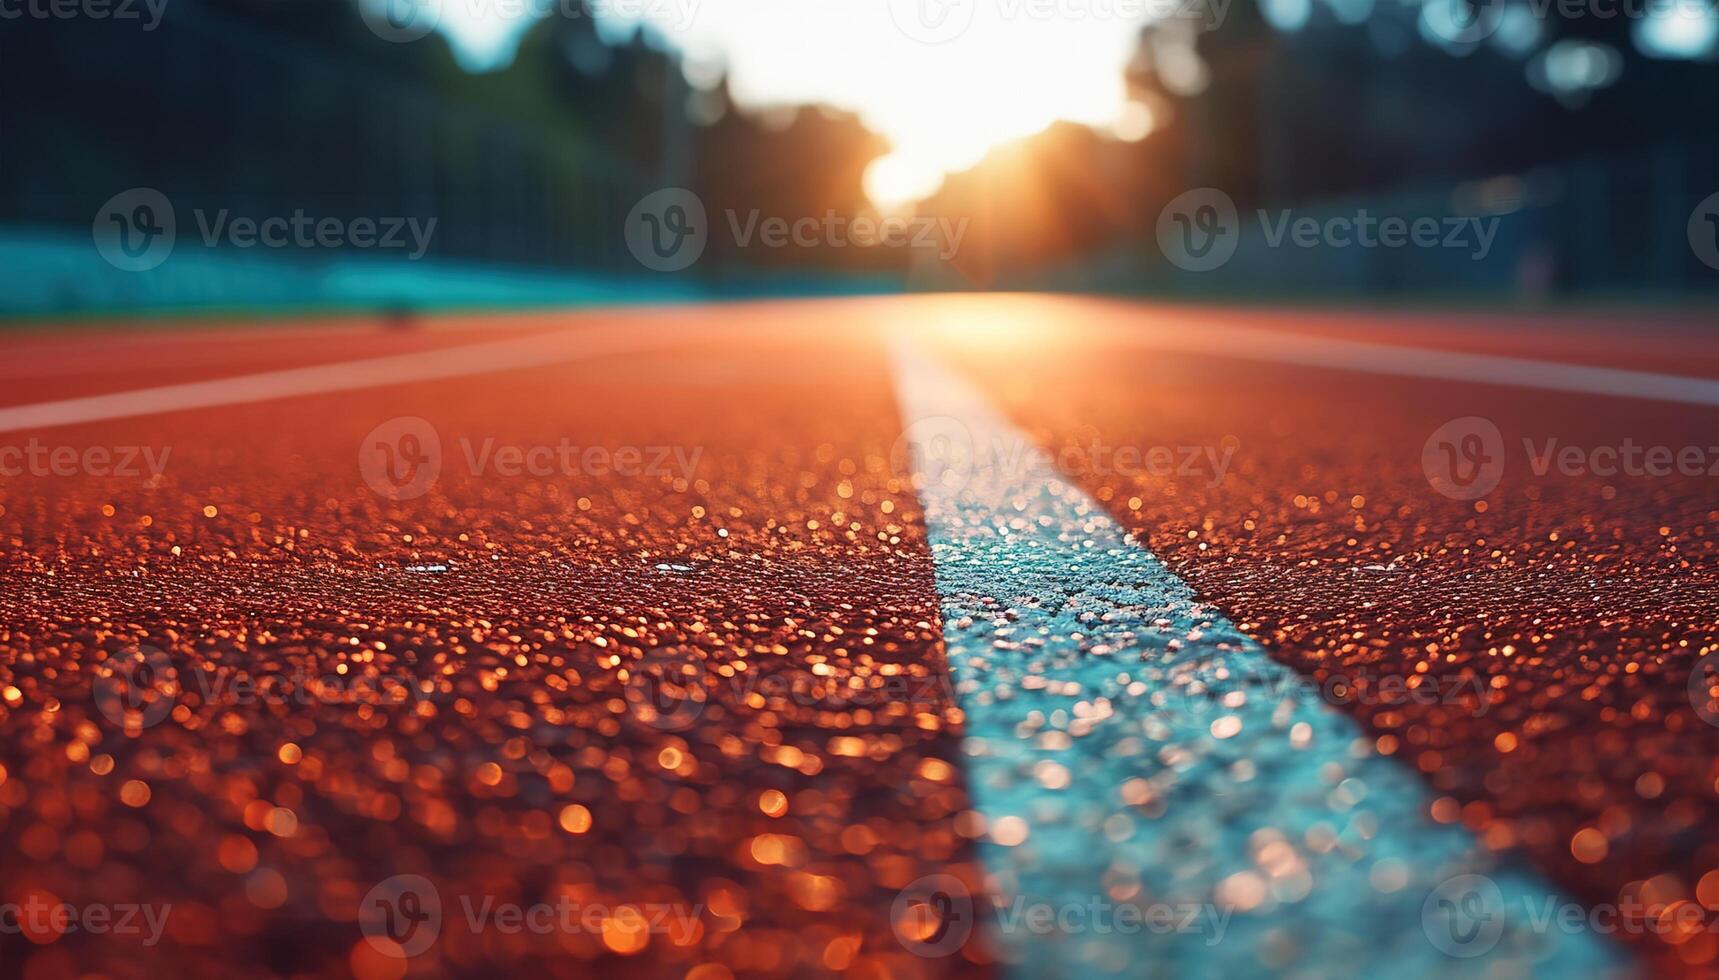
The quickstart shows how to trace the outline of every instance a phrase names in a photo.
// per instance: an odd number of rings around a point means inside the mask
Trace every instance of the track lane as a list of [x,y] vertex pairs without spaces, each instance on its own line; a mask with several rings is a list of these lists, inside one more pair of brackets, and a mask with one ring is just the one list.
[[[954,820],[966,807],[951,731],[959,719],[943,684],[928,550],[904,517],[912,497],[886,465],[898,427],[882,352],[866,343],[804,337],[796,317],[749,321],[731,337],[537,368],[68,426],[40,433],[71,444],[158,445],[175,450],[158,481],[58,476],[0,487],[6,684],[20,692],[3,714],[8,884],[83,902],[134,896],[175,902],[165,944],[131,952],[71,935],[31,957],[41,968],[214,975],[239,956],[286,973],[393,975],[362,939],[353,912],[371,884],[403,871],[430,875],[447,911],[441,939],[414,967],[478,976],[500,964],[569,977],[594,968],[677,976],[702,963],[761,976],[834,969],[928,977],[983,970],[973,959],[921,960],[900,947],[889,912],[897,889],[930,871],[961,874],[970,845]],[[454,919],[460,895],[506,900],[700,905],[697,933],[638,936],[622,925],[555,936],[472,934]],[[92,698],[94,660],[140,643],[163,650],[183,681],[173,714],[129,735]],[[390,501],[366,485],[359,454],[377,425],[402,416],[427,419],[441,443],[442,470],[421,496]],[[354,676],[413,684],[409,705],[227,703],[234,677],[331,677],[343,665]],[[662,472],[503,475],[494,446],[554,446],[565,436],[578,447],[684,449]],[[132,779],[148,786],[147,802],[127,808],[116,797]],[[85,841],[104,826],[121,830],[102,848]],[[55,809],[65,798],[86,801],[68,822]]]
[[[692,344],[642,357],[619,356],[586,365],[525,369],[493,377],[396,386],[110,422],[56,430],[51,438],[67,444],[172,445],[178,454],[159,484],[130,479],[50,478],[41,484],[0,486],[1,574],[43,584],[31,595],[51,611],[27,640],[43,656],[61,657],[98,634],[111,647],[112,626],[73,629],[71,623],[112,620],[115,609],[187,635],[201,632],[188,611],[219,609],[228,650],[246,650],[273,620],[310,617],[298,634],[308,654],[340,650],[334,639],[349,623],[388,624],[397,595],[447,615],[470,605],[448,575],[480,606],[504,611],[499,621],[541,624],[534,611],[510,600],[510,583],[528,583],[534,596],[540,591],[630,589],[633,601],[664,612],[653,622],[675,624],[690,616],[726,614],[737,630],[749,634],[761,626],[739,615],[761,600],[774,607],[827,606],[829,596],[857,587],[867,595],[884,596],[885,625],[869,624],[911,664],[937,664],[935,596],[928,553],[910,489],[890,468],[891,443],[903,420],[896,420],[876,327],[905,327],[929,334],[952,328],[955,355],[1036,437],[1049,444],[1082,426],[1152,446],[1218,432],[1205,441],[1221,446],[1223,435],[1242,433],[1243,447],[1273,440],[1279,449],[1258,461],[1239,460],[1246,483],[1227,480],[1212,497],[1173,481],[1085,482],[1088,490],[1202,592],[1225,607],[1243,628],[1276,648],[1337,649],[1347,656],[1362,648],[1343,635],[1357,609],[1372,610],[1389,587],[1350,581],[1359,564],[1349,539],[1353,517],[1329,502],[1320,469],[1339,470],[1358,444],[1368,478],[1381,473],[1386,488],[1365,494],[1382,511],[1402,479],[1401,436],[1443,413],[1410,411],[1408,422],[1394,420],[1393,412],[1357,413],[1355,406],[1396,405],[1402,393],[1440,386],[1313,369],[1241,364],[1218,356],[1153,353],[1148,343],[1112,348],[1094,342],[1093,332],[1131,330],[1128,320],[1080,301],[1038,300],[1001,306],[985,299],[933,298],[760,306],[756,308],[645,313],[673,323],[717,322],[726,333],[719,342]],[[550,443],[570,431],[594,433],[583,442],[701,445],[718,451],[719,467],[702,488],[692,479],[684,493],[670,478],[661,486],[599,479],[603,492],[577,494],[562,480],[464,479],[455,466],[428,496],[414,501],[389,502],[364,487],[355,456],[366,435],[378,422],[408,414],[429,418],[456,450],[461,435],[525,444]],[[962,863],[968,847],[954,817],[962,808],[958,765],[955,779],[933,766],[937,779],[906,778],[913,822],[875,823],[883,814],[866,819],[880,841],[922,824],[932,828],[911,854],[853,855],[840,832],[830,867],[873,884],[840,894],[866,924],[852,956],[895,957],[900,951],[881,916],[903,874]],[[1459,749],[1443,746],[1427,777],[1436,790],[1460,801],[1459,818],[1506,850],[1527,839],[1531,856],[1569,882],[1570,858],[1557,854],[1562,823],[1545,833],[1530,819],[1493,820],[1496,772],[1535,772],[1532,765],[1502,768],[1477,744],[1461,741]],[[1662,773],[1670,806],[1660,841],[1629,832],[1611,843],[1610,863],[1649,853],[1644,865],[1701,852],[1703,845],[1688,839],[1700,786],[1697,759],[1681,745],[1687,730],[1669,742],[1632,719],[1621,736],[1597,748],[1638,758],[1661,753],[1672,771]],[[1676,541],[1620,553],[1631,573],[1607,584],[1624,590],[1626,612],[1673,624],[1705,614],[1698,598],[1682,608],[1664,584],[1693,568],[1711,570],[1710,552],[1680,529]],[[787,909],[804,908],[805,889],[825,887],[786,877],[772,885],[780,896],[727,952],[743,963],[783,946],[789,933]],[[1254,537],[1215,536],[1204,527],[1206,518],[1227,529],[1237,513],[1259,526],[1263,503],[1283,504],[1287,487],[1316,502],[1276,527],[1302,527],[1317,544],[1308,552],[1300,536],[1288,547],[1264,546]],[[1507,561],[1464,555],[1459,559],[1453,562],[1444,588],[1461,597],[1478,588],[1463,576],[1485,575],[1499,583],[1478,593],[1492,608],[1522,610],[1521,574]],[[1554,480],[1544,487],[1533,522],[1501,506],[1480,529],[1496,537],[1518,527],[1541,529],[1548,511],[1587,515],[1592,495],[1561,490]],[[1551,798],[1570,812],[1597,819],[1622,775],[1573,774]],[[334,363],[335,351],[297,338],[272,349],[248,353],[224,364]],[[1603,528],[1647,529],[1640,517],[1661,501],[1615,485]],[[803,637],[804,625],[777,624],[760,635],[782,637],[804,679],[814,664],[797,650],[833,650],[844,645],[832,633]],[[1472,386],[1475,399],[1515,435],[1508,413],[1518,403],[1568,405],[1579,400],[1515,395],[1492,386]],[[1559,709],[1573,698],[1555,664],[1514,696],[1525,709],[1548,703]],[[1609,414],[1600,429],[1575,429],[1579,435],[1628,433],[1635,424],[1659,423],[1669,409],[1637,405]],[[279,946],[262,911],[237,904],[250,930],[230,942]],[[481,799],[506,817],[487,834],[528,812],[495,802],[473,785],[445,795],[467,808]],[[224,916],[250,878],[222,869],[206,872],[227,897],[210,912]],[[730,565],[736,538],[758,553],[772,555],[760,578]],[[336,957],[321,960],[305,952],[306,963],[337,971],[361,957],[346,928]],[[1687,525],[1701,516],[1685,491],[1670,494],[1671,512]],[[1606,620],[1593,604],[1577,608],[1565,625],[1587,628]],[[964,961],[890,960],[898,969],[943,971]],[[204,931],[193,946],[205,964],[219,962],[221,946]],[[29,707],[7,716],[18,726],[45,719],[33,688]],[[837,930],[818,952],[838,958],[849,955],[847,933]],[[501,711],[503,685],[477,698],[488,707],[462,726]],[[138,601],[131,581],[143,567],[160,590]],[[164,810],[178,813],[202,789],[179,798],[157,784]],[[209,580],[228,579],[235,599],[210,605]],[[957,762],[940,735],[921,745],[927,757]],[[1304,415],[1327,425],[1326,436],[1299,443]],[[843,518],[863,518],[856,538],[831,530],[839,507]],[[24,760],[7,759],[14,787],[36,778]],[[1657,698],[1640,680],[1624,676],[1612,690]],[[705,499],[706,517],[694,520],[679,510],[689,496]],[[1452,518],[1460,536],[1474,534],[1466,522],[1488,519],[1469,509]],[[1522,425],[1532,428],[1571,417],[1568,408],[1533,417]],[[705,533],[723,512],[731,538],[711,541]],[[291,719],[289,713],[252,729],[278,736]],[[814,712],[806,723],[812,731],[848,712]],[[454,945],[448,954],[473,961],[492,952]],[[531,959],[544,951],[526,942],[501,952]],[[575,315],[564,322],[581,327],[612,323],[603,317]],[[688,590],[716,592],[714,603],[675,599]],[[1629,633],[1633,653],[1664,638]],[[391,350],[392,339],[365,338],[363,351]],[[808,919],[839,924],[849,919],[826,908]],[[493,618],[485,636],[503,635],[503,647],[517,642]],[[1649,601],[1669,596],[1670,611],[1655,619]],[[1012,333],[1038,337],[1024,358]],[[347,598],[357,600],[331,620],[317,619]],[[1317,677],[1321,663],[1311,657],[1294,665]],[[740,516],[723,509],[720,498],[738,495]],[[42,853],[58,855],[39,834],[30,844]],[[792,789],[822,794],[817,777]],[[485,562],[499,554],[507,573],[491,572]],[[1599,872],[1613,882],[1625,874],[1604,863]],[[1614,893],[1583,885],[1585,895],[1602,900]],[[1698,941],[1671,952],[1681,958],[1701,949]],[[1343,393],[1337,404],[1316,404],[1333,389]],[[1375,428],[1389,430],[1385,450],[1377,448]],[[533,695],[522,689],[508,708],[529,703]],[[1493,828],[1507,822],[1513,836],[1503,840]],[[850,759],[831,751],[826,738],[822,759]],[[37,614],[13,608],[4,621]],[[1142,496],[1142,509],[1125,506],[1133,493]],[[1592,776],[1604,790],[1597,798],[1588,792]],[[652,943],[647,957],[674,952]],[[203,364],[184,377],[194,379],[214,365]],[[843,782],[848,800],[862,783]],[[851,651],[830,662],[850,667]],[[1358,613],[1364,624],[1387,613]],[[1607,692],[1605,708],[1625,703]],[[42,378],[44,393],[63,390]],[[130,857],[112,862],[119,870],[133,863]],[[291,785],[270,765],[270,778]],[[787,962],[765,960],[763,965],[788,968]],[[1468,809],[1476,801],[1489,804],[1486,811]],[[291,902],[304,897],[289,884]],[[26,854],[33,868],[46,860]],[[1554,812],[1533,819],[1560,821]],[[450,571],[412,571],[446,565]],[[109,777],[83,786],[111,785]],[[317,578],[332,567],[343,573]],[[454,629],[446,618],[435,629]],[[1200,329],[1198,321],[1176,329]]]
[[[1719,752],[1719,730],[1699,716],[1685,683],[1700,657],[1719,648],[1715,542],[1717,476],[1536,475],[1534,454],[1548,445],[1701,447],[1712,465],[1716,410],[1653,400],[1603,397],[1238,360],[1218,349],[1165,351],[1129,338],[1130,311],[1114,308],[1071,329],[1049,329],[980,348],[963,331],[942,344],[1040,445],[1073,448],[1072,477],[1199,591],[1298,673],[1337,687],[1332,698],[1369,728],[1379,746],[1421,772],[1436,794],[1435,816],[1466,825],[1500,853],[1521,852],[1588,903],[1676,905],[1713,897],[1719,853],[1699,830],[1719,818],[1712,761]],[[1494,422],[1505,454],[1499,486],[1476,503],[1438,494],[1421,459],[1434,430],[1465,416]],[[1126,472],[1094,464],[1092,447],[1204,447],[1234,455],[1221,480],[1207,464],[1193,474]],[[1713,933],[1665,925],[1635,935],[1663,972],[1699,975],[1719,954]],[[1491,693],[1480,711],[1453,699],[1478,679]],[[1403,692],[1408,682],[1430,684],[1434,703],[1420,703]],[[1193,316],[1177,329],[1198,337],[1208,324]]]

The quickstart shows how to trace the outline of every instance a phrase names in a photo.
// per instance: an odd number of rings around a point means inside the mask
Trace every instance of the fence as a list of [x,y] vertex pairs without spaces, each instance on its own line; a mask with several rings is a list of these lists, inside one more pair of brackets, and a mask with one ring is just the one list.
[[[1219,298],[1532,300],[1599,297],[1682,300],[1719,298],[1719,239],[1709,238],[1705,261],[1697,246],[1701,237],[1719,234],[1719,206],[1704,202],[1719,189],[1719,147],[1674,147],[1587,157],[1520,175],[1507,175],[1445,187],[1359,195],[1309,204],[1239,208],[1234,254],[1217,268],[1194,272],[1176,266],[1157,242],[1131,242],[1047,273],[1040,284],[1051,288]],[[1322,229],[1334,220],[1349,227],[1362,215],[1375,222],[1383,218],[1434,219],[1444,233],[1453,221],[1482,221],[1488,235],[1483,255],[1472,234],[1450,246],[1396,247],[1357,244],[1346,235],[1334,243],[1321,233],[1297,241],[1284,224],[1310,218]]]

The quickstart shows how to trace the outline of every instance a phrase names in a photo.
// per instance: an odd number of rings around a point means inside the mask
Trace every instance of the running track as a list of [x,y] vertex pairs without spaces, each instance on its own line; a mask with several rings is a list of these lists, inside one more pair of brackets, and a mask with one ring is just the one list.
[[[899,298],[444,319],[404,333],[362,323],[8,334],[0,344],[0,766],[0,901],[172,905],[159,941],[31,927],[0,934],[0,957],[26,977],[216,975],[240,960],[279,975],[587,974],[618,969],[713,980],[731,975],[1358,976],[1705,975],[1719,959],[1719,842],[1719,709],[1690,677],[1718,644],[1719,344],[1693,323],[1598,314],[1572,318],[1267,314],[1026,296]],[[403,960],[376,935],[371,888],[400,874],[425,875],[443,910],[433,943]],[[1549,439],[1565,447],[1698,449],[1706,466],[1658,475],[1534,468]],[[1187,927],[1121,932],[1081,919],[1034,931],[1011,908],[1196,910]],[[466,909],[485,901],[608,909],[581,929],[472,928]],[[1655,910],[1618,931],[1535,926],[1546,905]],[[1437,492],[1439,462],[1484,459],[1497,486],[1473,500]],[[1478,897],[1437,890],[1469,874],[1495,889]],[[647,929],[639,916],[666,907],[694,913]],[[137,700],[139,662],[160,690]]]

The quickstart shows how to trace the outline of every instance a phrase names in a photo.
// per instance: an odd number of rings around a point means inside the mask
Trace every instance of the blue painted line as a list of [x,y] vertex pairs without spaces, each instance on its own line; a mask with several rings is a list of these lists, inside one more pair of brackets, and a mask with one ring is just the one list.
[[1028,440],[969,383],[904,340],[895,351],[896,385],[906,429],[900,449],[912,461],[934,556],[946,647],[965,723],[964,750],[968,787],[988,829],[979,846],[991,895],[975,900],[974,919],[1016,974],[1025,977],[1436,977],[1604,976],[1626,974],[1629,960],[1607,937],[1537,923],[1537,913],[1569,901],[1527,867],[1497,860],[1464,829],[1430,820],[1431,796],[1416,774],[1378,753],[1352,720],[1317,699],[1294,672],[1276,662],[1111,519],[1083,490],[1023,461]]

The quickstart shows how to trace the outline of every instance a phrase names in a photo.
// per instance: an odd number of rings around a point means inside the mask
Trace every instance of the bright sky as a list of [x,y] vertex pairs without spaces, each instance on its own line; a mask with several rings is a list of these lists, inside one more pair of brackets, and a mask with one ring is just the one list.
[[[1058,119],[1120,129],[1137,138],[1146,128],[1139,108],[1126,105],[1123,75],[1149,10],[1174,5],[1155,0],[596,0],[599,16],[618,23],[646,20],[695,64],[727,66],[735,98],[745,107],[818,102],[858,112],[865,124],[890,140],[895,150],[868,173],[867,188],[874,200],[900,203],[932,193],[944,174],[972,166],[995,144],[1040,131]],[[507,58],[522,10],[539,10],[556,0],[444,0],[443,26],[469,67],[482,66],[484,51],[500,49]],[[950,35],[957,35],[935,45],[918,39]]]

